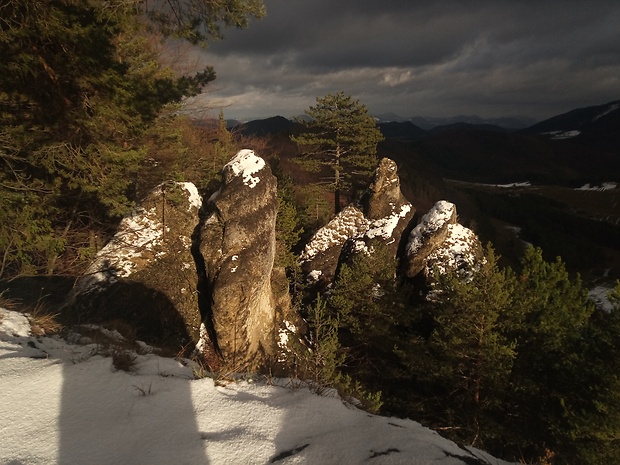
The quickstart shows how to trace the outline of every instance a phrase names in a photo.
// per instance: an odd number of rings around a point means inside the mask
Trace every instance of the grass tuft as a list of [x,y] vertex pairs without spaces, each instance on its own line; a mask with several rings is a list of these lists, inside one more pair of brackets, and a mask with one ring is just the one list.
[[115,369],[120,371],[133,372],[136,368],[136,364],[137,354],[131,351],[117,347],[113,347],[111,351],[112,363]]
[[30,323],[32,333],[38,336],[49,335],[57,333],[62,329],[62,325],[57,320],[59,313],[53,313],[46,309],[42,303],[38,303],[29,313],[28,311]]

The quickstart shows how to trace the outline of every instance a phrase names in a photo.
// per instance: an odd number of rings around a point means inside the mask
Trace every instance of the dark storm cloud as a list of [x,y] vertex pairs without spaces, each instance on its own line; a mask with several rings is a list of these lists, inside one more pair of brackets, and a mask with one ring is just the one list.
[[289,116],[302,113],[319,96],[341,90],[360,99],[374,113],[395,112],[405,116],[419,115],[440,116],[475,113],[485,117],[521,114],[542,118],[580,106],[597,104],[620,98],[620,2],[616,0],[579,2],[569,0],[559,1],[449,1],[428,2],[389,0],[384,2],[359,0],[266,0],[268,15],[264,20],[252,22],[248,30],[226,30],[224,41],[212,44],[202,55],[205,63],[215,66],[219,79],[203,98],[206,103],[216,107],[226,105],[225,114],[231,117],[282,115]]

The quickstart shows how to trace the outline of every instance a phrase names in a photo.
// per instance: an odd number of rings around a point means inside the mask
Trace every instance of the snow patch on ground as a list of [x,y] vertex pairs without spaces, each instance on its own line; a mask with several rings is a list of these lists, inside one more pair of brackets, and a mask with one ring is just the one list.
[[578,136],[581,132],[578,130],[571,130],[567,131],[554,131],[543,133],[545,135],[551,136],[552,139],[556,140],[567,139],[572,138]]
[[248,378],[215,382],[210,378],[196,379],[191,362],[160,357],[153,354],[135,355],[135,367],[131,373],[114,369],[111,358],[102,356],[98,344],[73,345],[58,337],[28,337],[25,316],[2,309],[0,324],[0,464],[50,465],[61,464],[135,465],[204,464],[216,465],[255,464],[389,464],[465,465],[479,458],[484,463],[500,465],[507,464],[473,448],[462,448],[412,420],[377,416],[359,410],[336,396],[324,397],[315,394],[300,380]]
[[528,181],[524,181],[526,182],[519,182],[503,184],[498,184],[492,185],[495,187],[505,188],[526,187],[531,187],[531,183]]
[[619,109],[620,108],[620,104],[612,104],[604,111],[598,115],[593,119],[593,122],[608,114],[609,113]]
[[28,337],[31,332],[30,322],[26,316],[20,313],[0,308],[0,339],[2,336],[9,337]]
[[601,285],[595,287],[589,291],[589,295],[590,299],[595,303],[596,307],[607,312],[610,312],[614,310],[614,307],[612,303],[609,298],[609,294],[613,288],[611,287]]

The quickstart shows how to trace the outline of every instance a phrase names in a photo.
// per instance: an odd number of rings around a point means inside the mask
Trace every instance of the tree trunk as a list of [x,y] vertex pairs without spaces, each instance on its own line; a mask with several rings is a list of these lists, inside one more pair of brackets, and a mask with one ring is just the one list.
[[337,215],[340,211],[340,188],[341,184],[340,171],[340,155],[341,149],[339,143],[336,148],[335,161],[334,165],[335,173],[334,192],[335,214]]

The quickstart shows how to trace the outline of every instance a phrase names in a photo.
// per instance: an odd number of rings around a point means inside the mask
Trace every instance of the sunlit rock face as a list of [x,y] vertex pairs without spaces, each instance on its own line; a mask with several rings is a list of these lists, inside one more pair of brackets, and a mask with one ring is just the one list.
[[475,233],[457,222],[457,213],[455,204],[442,200],[436,203],[430,211],[423,216],[419,224],[411,231],[406,249],[407,267],[407,276],[414,277],[421,273],[429,280],[435,271],[442,273],[450,270],[465,269],[472,269],[481,252],[481,244]]
[[[379,220],[393,215],[395,211],[399,211],[403,205],[411,205],[403,195],[400,188],[400,180],[397,172],[398,168],[395,162],[388,158],[383,158],[376,169],[373,181],[364,195],[361,202],[366,217],[371,220]],[[412,217],[415,211],[411,212]]]
[[371,253],[373,244],[380,243],[386,245],[393,256],[396,256],[402,234],[413,217],[415,210],[401,192],[396,163],[384,157],[380,162],[371,185],[358,204],[348,206],[326,225],[316,232],[305,248],[300,258],[302,266],[310,284],[320,284],[323,288],[333,281],[339,264],[356,253]]
[[93,262],[84,274],[77,280],[68,302],[68,311],[75,312],[80,321],[98,323],[114,320],[121,320],[135,327],[138,337],[177,348],[198,341],[201,318],[198,309],[196,291],[197,277],[195,264],[191,252],[191,237],[198,220],[198,213],[202,201],[195,186],[190,183],[166,182],[153,189],[134,211],[122,220],[115,235],[97,254]]
[[403,233],[411,221],[416,211],[412,204],[405,198],[400,189],[400,180],[397,173],[397,165],[392,159],[384,158],[380,162],[375,174],[373,181],[361,199],[361,203],[364,214],[369,222],[365,232],[351,239],[354,243],[353,250],[362,250],[367,251],[372,249],[373,242],[380,242],[387,247],[392,257],[396,257]]
[[241,150],[222,170],[223,186],[206,203],[198,240],[198,250],[200,258],[204,263],[204,283],[200,289],[209,296],[201,305],[206,327],[211,329],[209,344],[214,344],[226,365],[237,370],[255,369],[274,353],[276,345],[276,304],[271,285],[271,278],[275,255],[275,228],[278,205],[277,196],[277,182],[268,165],[251,150]]

